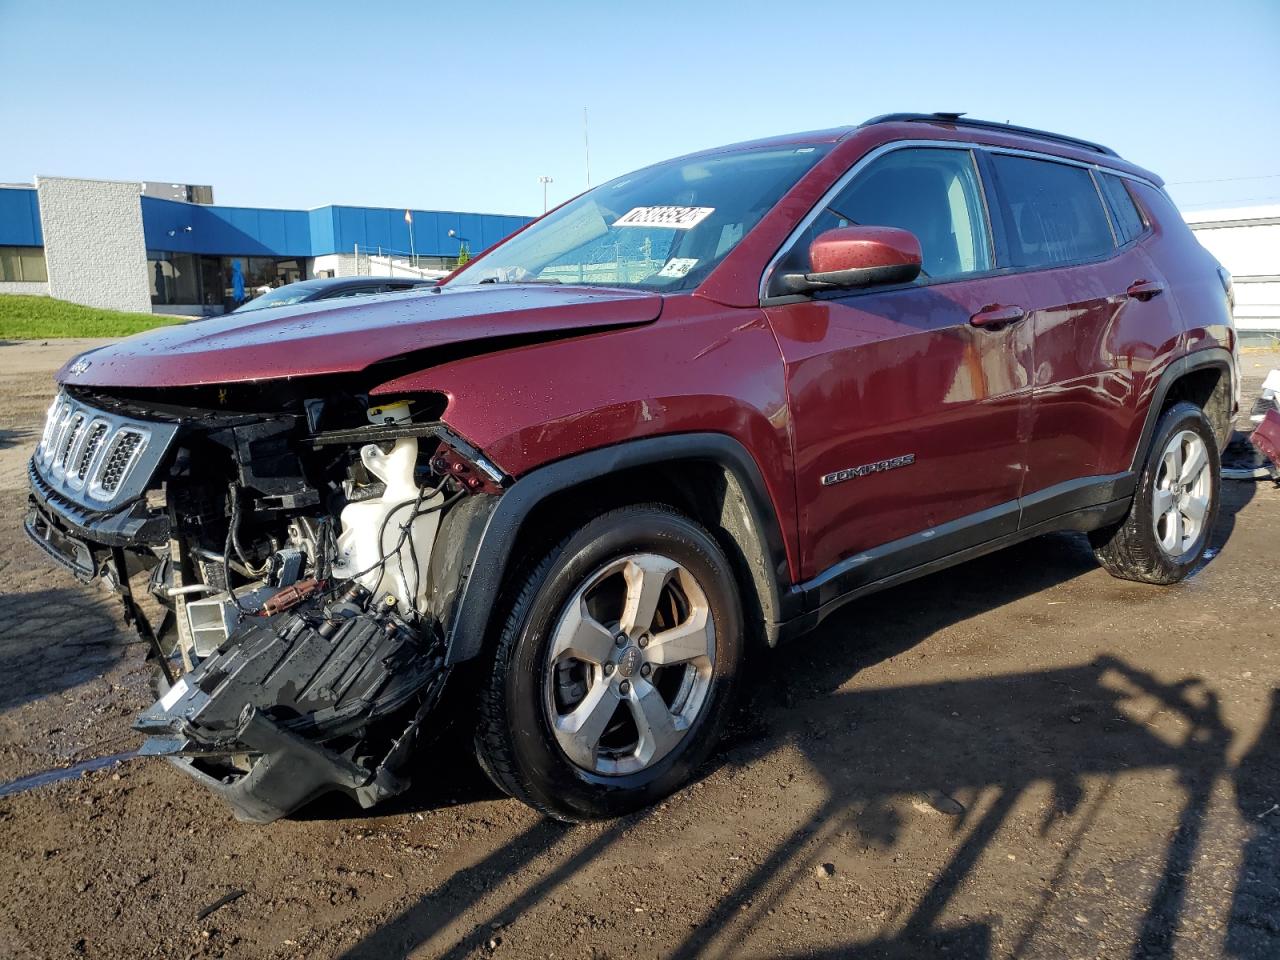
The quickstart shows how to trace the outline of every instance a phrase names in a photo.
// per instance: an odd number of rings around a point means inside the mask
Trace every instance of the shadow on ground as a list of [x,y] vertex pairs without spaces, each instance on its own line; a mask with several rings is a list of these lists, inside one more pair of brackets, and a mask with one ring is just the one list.
[[29,445],[36,434],[33,429],[22,429],[0,428],[0,450],[6,449],[20,445]]
[[[939,793],[967,800],[954,828],[959,847],[890,939],[848,943],[824,956],[847,958],[945,956],[983,958],[993,955],[993,930],[985,920],[946,926],[943,914],[1017,804],[1032,786],[1049,785],[1052,801],[1040,830],[1067,823],[1070,840],[1060,848],[1057,868],[1035,895],[1038,901],[1013,950],[1014,957],[1030,954],[1052,901],[1118,776],[1140,770],[1174,771],[1183,797],[1157,879],[1132,940],[1131,957],[1171,957],[1214,781],[1226,772],[1230,740],[1215,693],[1194,676],[1168,684],[1116,657],[1106,656],[1071,667],[856,692],[840,689],[866,667],[911,648],[948,626],[1074,578],[1097,567],[1084,537],[1062,534],[1037,540],[855,604],[794,647],[757,658],[740,710],[716,763],[747,766],[785,743],[797,744],[825,783],[827,800],[815,815],[777,843],[758,868],[728,893],[671,954],[676,957],[731,956],[752,928],[763,923],[781,894],[814,871],[805,839],[852,829],[889,849],[898,843],[901,828],[894,801]],[[473,866],[450,877],[345,954],[348,959],[406,955],[462,916],[499,879],[560,845],[572,829],[544,820]],[[1240,871],[1227,943],[1233,957],[1280,956],[1280,901],[1275,876],[1280,857],[1279,809],[1259,820]],[[482,946],[492,919],[510,923],[539,905],[646,816],[642,813],[614,824],[514,895],[445,956],[462,956]],[[1255,817],[1280,795],[1280,691],[1271,721],[1236,776],[1242,814]],[[1221,546],[1253,492],[1250,485],[1228,485],[1213,543]],[[1178,718],[1176,742],[1154,734],[1147,722],[1157,713]],[[408,803],[442,803],[447,790],[429,786]],[[1091,950],[1088,930],[1079,944],[1054,943],[1066,956]],[[466,788],[488,797],[488,788],[479,779]]]
[[91,588],[58,588],[0,595],[0,670],[0,711],[70,689],[98,676],[124,656],[127,646],[135,638],[123,632],[111,614],[105,595]]

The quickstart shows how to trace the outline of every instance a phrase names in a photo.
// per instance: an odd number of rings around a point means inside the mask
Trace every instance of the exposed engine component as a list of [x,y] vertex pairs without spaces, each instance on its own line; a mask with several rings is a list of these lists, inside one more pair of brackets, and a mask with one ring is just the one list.
[[396,440],[387,453],[374,443],[360,448],[362,466],[382,485],[382,493],[347,504],[340,516],[342,531],[337,538],[337,553],[331,564],[334,578],[355,580],[377,595],[390,593],[403,610],[422,611],[427,591],[426,563],[437,532],[443,493],[419,487],[414,477],[418,454],[418,442],[414,437]]
[[[367,395],[328,391],[323,399],[281,398],[274,414],[247,413],[222,390],[207,394],[208,406],[177,407],[166,397],[138,400],[66,391],[55,400],[32,471],[34,492],[27,527],[38,544],[87,581],[99,577],[117,592],[165,676],[167,692],[134,723],[149,736],[141,752],[170,758],[229,800],[240,818],[263,821],[281,817],[326,790],[344,790],[367,806],[406,787],[404,760],[447,679],[440,613],[450,595],[432,561],[442,515],[464,496],[498,491],[505,477],[477,451],[430,417],[441,409],[433,397],[370,405]],[[166,612],[154,625],[133,598],[128,577],[139,569],[149,571],[149,591]],[[90,482],[101,459],[114,500],[109,504]],[[42,485],[38,465],[57,481]]]

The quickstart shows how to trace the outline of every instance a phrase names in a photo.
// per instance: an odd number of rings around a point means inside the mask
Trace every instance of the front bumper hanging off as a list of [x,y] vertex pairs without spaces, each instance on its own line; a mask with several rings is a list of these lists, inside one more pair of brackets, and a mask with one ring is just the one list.
[[334,608],[312,601],[296,611],[247,619],[217,651],[172,685],[156,703],[137,718],[134,727],[150,735],[139,753],[167,757],[225,799],[241,820],[268,822],[287,814],[325,792],[341,791],[368,807],[407,788],[403,764],[442,691],[447,672],[440,642],[425,641],[391,612],[367,614],[350,607],[336,628]]

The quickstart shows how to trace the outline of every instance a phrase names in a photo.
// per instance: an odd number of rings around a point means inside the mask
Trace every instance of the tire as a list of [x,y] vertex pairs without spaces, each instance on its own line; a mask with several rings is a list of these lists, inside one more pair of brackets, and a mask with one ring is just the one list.
[[[1175,583],[1187,577],[1202,559],[1218,514],[1220,489],[1220,455],[1213,430],[1203,411],[1193,403],[1179,402],[1163,413],[1158,421],[1128,514],[1120,524],[1090,533],[1090,540],[1099,563],[1116,578],[1163,585]],[[1174,448],[1180,451],[1177,462],[1182,468],[1175,482],[1172,471]],[[1192,477],[1190,472],[1199,459],[1195,450],[1202,450],[1204,462]]]
[[549,552],[520,582],[481,685],[475,748],[481,765],[499,788],[553,819],[575,822],[619,816],[656,802],[687,782],[714,749],[727,713],[744,648],[741,604],[730,564],[712,536],[688,518],[666,506],[652,504],[616,509],[593,519]]

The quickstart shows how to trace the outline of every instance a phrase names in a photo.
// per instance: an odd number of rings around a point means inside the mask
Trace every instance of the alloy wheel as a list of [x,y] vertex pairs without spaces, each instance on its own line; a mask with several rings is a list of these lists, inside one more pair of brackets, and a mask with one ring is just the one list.
[[1155,478],[1152,498],[1154,532],[1161,549],[1167,556],[1177,559],[1189,553],[1201,536],[1209,509],[1211,492],[1210,459],[1204,440],[1195,432],[1184,429],[1170,439],[1163,452]]
[[686,568],[664,555],[645,553],[623,556],[596,570],[571,596],[553,629],[546,662],[544,708],[559,747],[576,766],[603,776],[622,776],[643,771],[669,754],[690,731],[707,701],[716,651],[714,620],[703,588]]

